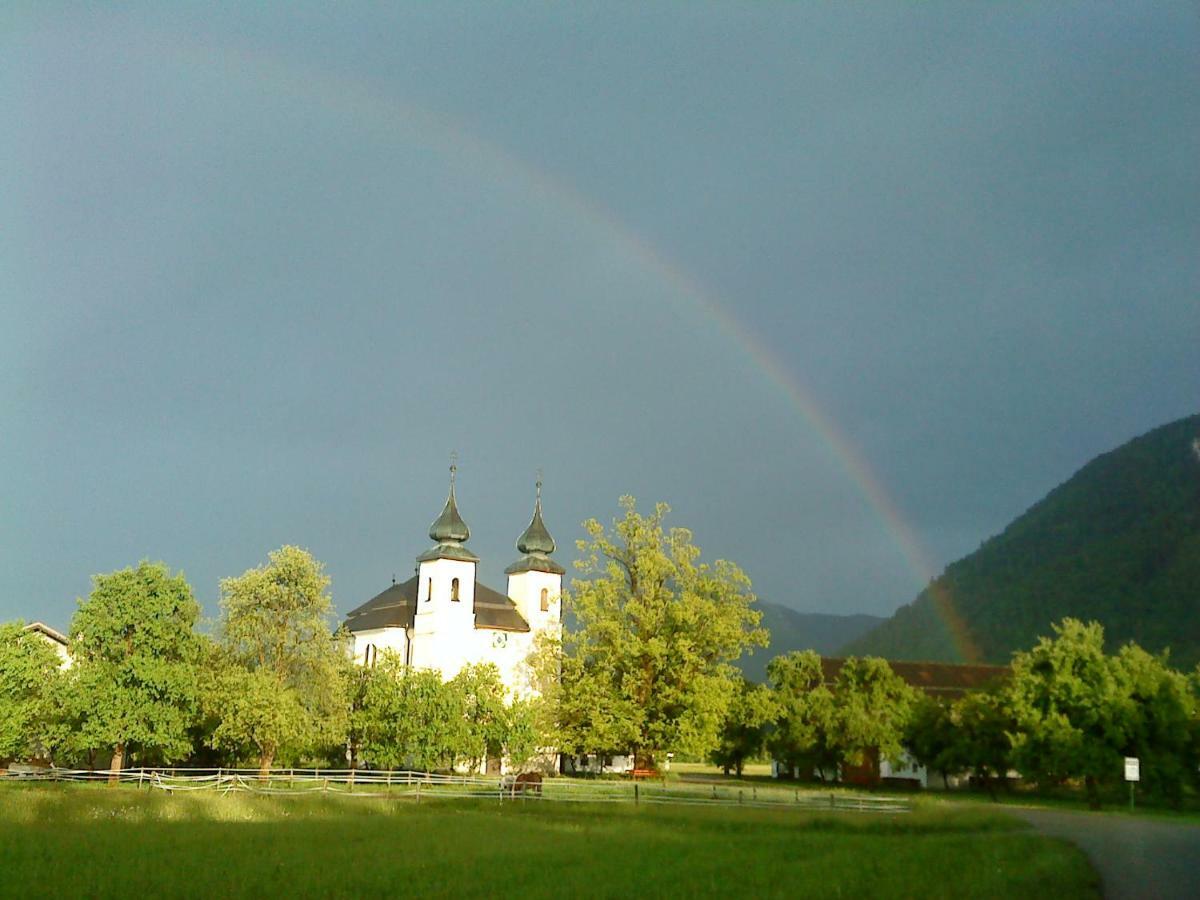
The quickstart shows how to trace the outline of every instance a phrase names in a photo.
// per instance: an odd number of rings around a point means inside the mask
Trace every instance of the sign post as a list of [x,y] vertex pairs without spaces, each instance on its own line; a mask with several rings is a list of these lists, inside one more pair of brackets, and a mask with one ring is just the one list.
[[1140,768],[1139,759],[1135,757],[1124,757],[1124,770],[1125,780],[1129,783],[1130,809],[1133,812],[1135,801],[1135,785],[1140,779]]

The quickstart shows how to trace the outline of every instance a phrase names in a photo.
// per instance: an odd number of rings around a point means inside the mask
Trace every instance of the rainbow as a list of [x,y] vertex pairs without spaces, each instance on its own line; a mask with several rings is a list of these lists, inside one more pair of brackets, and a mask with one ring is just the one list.
[[[813,431],[879,519],[883,531],[893,540],[918,583],[926,586],[963,662],[978,662],[983,658],[947,588],[933,576],[938,571],[913,528],[909,526],[900,508],[849,437],[768,346],[729,312],[729,306],[608,210],[561,179],[475,133],[453,117],[386,94],[364,80],[295,64],[257,52],[253,54],[225,47],[181,46],[175,43],[171,56],[175,63],[272,91],[316,104],[339,114],[357,116],[374,128],[383,125],[458,161],[475,173],[482,172],[506,183],[518,179],[530,197],[558,208],[590,226],[617,251],[670,289],[669,297],[690,313],[700,313],[738,345]],[[172,46],[168,38],[157,46]]]

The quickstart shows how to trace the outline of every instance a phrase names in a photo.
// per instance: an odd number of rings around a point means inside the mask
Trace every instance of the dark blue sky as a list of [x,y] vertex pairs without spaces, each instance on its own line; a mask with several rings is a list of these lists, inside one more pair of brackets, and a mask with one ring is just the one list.
[[[0,551],[0,618],[42,619],[64,628],[91,575],[154,557],[184,570],[212,614],[220,577],[242,573],[284,542],[305,546],[328,565],[338,608],[348,611],[409,570],[444,499],[449,452],[460,453],[459,498],[486,581],[498,587],[531,510],[534,472],[544,468],[546,518],[568,563],[584,517],[612,518],[620,494],[667,501],[707,554],[740,562],[762,598],[804,610],[887,613],[912,597],[933,570],[971,550],[1092,457],[1151,427],[1196,411],[1200,394],[1200,97],[1200,19],[1194,4],[855,5],[851,8],[781,4],[417,5],[382,11],[365,4],[156,4],[113,11],[33,2],[0,10]],[[892,504],[927,561],[914,560],[880,506]],[[872,497],[845,457],[848,447],[888,498]]]

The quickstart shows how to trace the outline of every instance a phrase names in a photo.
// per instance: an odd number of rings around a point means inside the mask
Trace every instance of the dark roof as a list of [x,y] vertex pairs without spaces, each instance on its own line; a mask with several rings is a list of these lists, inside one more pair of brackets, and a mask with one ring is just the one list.
[[565,569],[555,561],[542,554],[529,554],[516,561],[504,570],[505,574],[511,575],[531,571],[536,571],[560,575],[565,574]]
[[394,584],[370,600],[348,613],[344,626],[351,631],[362,631],[388,627],[396,627],[407,628],[412,626],[416,605],[417,592],[419,579],[415,575],[408,580],[399,584]]
[[[888,660],[888,664],[895,673],[908,684],[932,696],[955,698],[971,690],[987,687],[1008,677],[1011,673],[1010,667],[987,665],[967,665],[943,663],[894,661]],[[824,678],[827,683],[835,680],[845,660],[840,658],[821,657]]]
[[475,586],[474,597],[475,627],[508,631],[528,632],[530,628],[527,622],[520,614],[512,600],[505,595],[477,582]]
[[[415,576],[404,582],[393,585],[348,614],[344,626],[352,632],[357,632],[390,627],[410,628],[414,622],[419,578]],[[526,632],[530,630],[529,625],[517,610],[515,604],[507,596],[476,582],[474,594],[475,628]]]

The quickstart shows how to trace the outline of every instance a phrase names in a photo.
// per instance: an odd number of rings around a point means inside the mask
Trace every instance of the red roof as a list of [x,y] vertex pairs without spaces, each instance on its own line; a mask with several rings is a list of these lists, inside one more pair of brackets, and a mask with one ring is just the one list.
[[[968,691],[986,687],[1005,679],[1011,674],[1010,668],[1005,666],[951,664],[947,663],[894,661],[889,660],[888,664],[894,672],[908,684],[933,696],[956,697]],[[825,681],[829,683],[835,681],[845,659],[824,657],[821,661]]]

